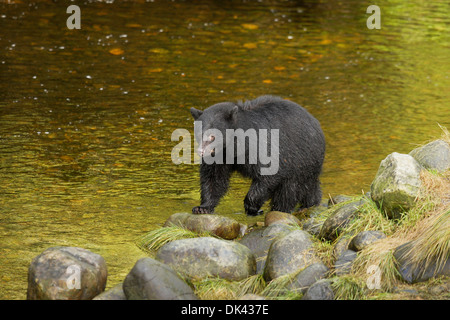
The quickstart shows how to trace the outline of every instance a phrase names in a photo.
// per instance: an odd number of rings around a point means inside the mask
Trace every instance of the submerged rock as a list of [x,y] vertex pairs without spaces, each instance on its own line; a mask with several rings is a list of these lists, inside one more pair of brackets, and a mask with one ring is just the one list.
[[48,249],[33,259],[29,267],[28,276],[28,283],[27,300],[90,300],[105,290],[107,278],[107,269],[105,261],[101,256],[83,248],[71,247],[53,247]]
[[415,243],[414,241],[410,241],[396,248],[394,252],[394,256],[397,262],[398,271],[404,280],[409,283],[413,283],[422,282],[434,277],[441,276],[450,276],[450,261],[447,256],[440,264],[435,257],[431,257],[428,261],[413,262],[414,254],[408,254],[413,248]]
[[400,218],[402,213],[413,207],[421,185],[420,175],[421,167],[419,163],[412,157],[408,155],[396,153],[392,153],[385,158],[381,163],[371,187],[371,194],[372,198],[378,205],[382,207],[390,218]]
[[223,216],[211,214],[200,214],[196,215],[187,213],[175,213],[165,222],[164,226],[178,226],[194,232],[208,232],[224,239],[231,240],[237,238],[241,232],[241,225],[236,220]]
[[138,260],[130,272],[126,277],[123,284],[123,290],[127,299],[130,300],[196,300],[197,298],[190,286],[179,277],[173,269],[166,265],[160,262],[150,258],[143,258]]
[[256,261],[256,273],[261,274],[264,269],[267,256],[271,243],[280,237],[281,237],[296,229],[292,226],[283,224],[273,224],[268,227],[259,228],[252,231],[243,237],[239,242],[249,248],[255,257]]
[[429,143],[421,147],[417,148],[413,150],[409,153],[412,157],[424,167],[428,169],[433,169],[439,172],[443,172],[450,169],[450,145],[443,140],[439,139]]
[[199,280],[208,277],[218,277],[233,281],[241,280],[255,274],[256,268],[255,258],[249,248],[239,243],[210,237],[201,237],[199,238],[183,239],[170,242],[161,247],[156,255],[156,259],[168,265],[192,279]]
[[359,251],[363,249],[373,243],[381,239],[386,238],[386,236],[383,232],[374,230],[369,230],[367,231],[363,231],[357,234],[351,241],[348,246],[348,248],[355,251]]
[[296,271],[305,267],[313,262],[317,261],[317,258],[314,253],[310,236],[308,233],[302,230],[295,230],[274,241],[270,247],[264,271],[264,278],[268,281]]

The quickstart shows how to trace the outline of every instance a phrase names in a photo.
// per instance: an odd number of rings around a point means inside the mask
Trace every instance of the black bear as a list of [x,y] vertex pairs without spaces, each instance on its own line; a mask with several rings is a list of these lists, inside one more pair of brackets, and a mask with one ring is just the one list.
[[[325,138],[319,122],[305,109],[296,103],[277,97],[265,95],[250,101],[234,103],[228,102],[216,104],[202,111],[194,108],[190,110],[196,124],[201,124],[201,130],[196,132],[196,138],[200,146],[198,151],[202,159],[200,166],[201,204],[191,210],[195,214],[213,213],[221,198],[227,191],[231,174],[236,171],[253,180],[244,202],[244,207],[247,215],[257,215],[262,213],[261,208],[265,201],[271,199],[271,210],[286,212],[292,212],[298,203],[304,209],[320,203],[322,194],[319,179],[325,154]],[[270,171],[267,158],[269,152],[274,170]],[[244,133],[244,142],[238,142],[238,132]],[[263,149],[267,150],[265,160]],[[255,136],[259,141],[252,141]]]

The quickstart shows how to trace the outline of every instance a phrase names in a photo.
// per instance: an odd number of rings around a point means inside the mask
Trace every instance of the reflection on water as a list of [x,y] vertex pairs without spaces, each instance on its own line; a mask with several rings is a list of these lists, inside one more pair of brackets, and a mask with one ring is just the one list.
[[[440,135],[438,124],[449,126],[450,79],[448,4],[444,1],[378,1],[382,16],[381,30],[367,30],[365,4],[355,0],[340,2],[326,1],[265,1],[257,2],[227,1],[171,2],[167,1],[116,3],[86,1],[81,7],[82,30],[67,30],[66,3],[46,1],[11,1],[0,5],[0,299],[25,299],[27,268],[32,258],[48,247],[56,245],[79,246],[104,255],[109,269],[108,288],[121,281],[137,259],[143,255],[132,243],[136,237],[159,226],[174,212],[188,211],[199,202],[197,166],[193,165],[173,165],[169,152],[176,143],[169,140],[175,128],[192,128],[189,107],[203,108],[221,101],[251,99],[263,94],[275,94],[304,105],[321,123],[327,139],[327,151],[322,180],[324,195],[367,191],[380,161],[390,152],[407,152],[420,143]],[[229,194],[216,211],[246,222],[242,203],[250,182],[234,176]]]

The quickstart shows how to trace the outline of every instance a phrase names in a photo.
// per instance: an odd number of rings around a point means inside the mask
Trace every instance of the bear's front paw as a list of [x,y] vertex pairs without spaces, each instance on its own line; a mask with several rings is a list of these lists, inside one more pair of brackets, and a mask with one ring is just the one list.
[[192,211],[193,214],[213,214],[214,212],[213,208],[204,206],[197,206],[193,208]]

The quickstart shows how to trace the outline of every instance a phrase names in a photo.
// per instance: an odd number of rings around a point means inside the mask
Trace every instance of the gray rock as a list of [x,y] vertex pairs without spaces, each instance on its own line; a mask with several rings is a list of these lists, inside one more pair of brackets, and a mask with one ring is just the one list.
[[443,172],[450,169],[450,145],[446,142],[440,139],[429,143],[421,147],[414,149],[409,154],[424,167],[428,169],[433,169],[439,172]]
[[268,212],[265,216],[265,226],[269,226],[273,224],[285,224],[297,226],[300,225],[300,220],[292,214],[278,211],[270,211],[272,212]]
[[317,237],[319,236],[320,232],[321,229],[324,223],[324,221],[321,221],[313,217],[310,217],[303,223],[302,228],[305,231]]
[[357,234],[351,241],[349,245],[349,249],[356,251],[359,251],[363,249],[373,243],[381,239],[386,238],[386,236],[383,232],[374,230],[370,230],[368,231],[363,231]]
[[267,227],[255,229],[243,237],[239,242],[240,243],[248,247],[254,255],[256,260],[256,273],[260,274],[263,272],[267,256],[270,246],[274,240],[287,234],[296,229],[293,227],[288,225],[280,224],[274,224]]
[[197,233],[208,232],[224,239],[231,240],[236,238],[240,235],[241,229],[241,225],[236,220],[219,215],[209,214],[201,214],[175,213],[165,222],[164,226],[178,226]]
[[127,299],[130,300],[196,300],[197,298],[190,286],[185,282],[168,266],[160,262],[150,258],[143,258],[138,260],[128,275],[127,275],[123,284],[123,290]]
[[325,204],[325,206],[321,204],[321,205],[314,206],[307,209],[305,214],[307,217],[314,218],[321,215],[323,212],[327,210],[327,206]]
[[358,207],[364,202],[360,201],[355,201],[344,205],[335,211],[327,218],[322,227],[319,234],[319,238],[334,241],[341,233],[347,226],[358,211]]
[[441,276],[450,276],[450,261],[447,256],[445,263],[439,264],[437,261],[436,257],[431,257],[427,264],[425,260],[420,263],[412,263],[411,256],[407,253],[414,247],[414,241],[410,241],[396,248],[394,252],[394,256],[397,262],[397,268],[404,281],[409,283],[413,283],[422,282],[434,277]]
[[180,227],[184,227],[186,219],[193,215],[190,213],[185,212],[181,212],[179,213],[175,213],[173,214],[165,221],[164,226],[165,227],[175,226]]
[[352,198],[352,197],[344,195],[337,195],[328,200],[328,207],[330,207],[339,203],[351,200]]
[[353,261],[357,258],[357,253],[351,250],[345,250],[339,257],[335,263],[335,274],[338,276],[344,275],[350,273],[351,271]]
[[305,267],[313,262],[317,261],[317,257],[316,257],[312,247],[312,242],[309,234],[302,230],[294,230],[283,237],[279,238],[273,242],[269,250],[264,271],[264,278],[268,281],[299,270]]
[[127,300],[127,299],[123,290],[123,283],[119,283],[119,284],[106,291],[95,297],[91,300]]
[[28,276],[28,283],[27,300],[90,300],[105,290],[107,278],[107,269],[105,261],[101,256],[85,249],[74,247],[53,247],[48,249],[33,259],[29,267]]
[[307,267],[296,275],[292,280],[287,286],[287,289],[303,293],[304,294],[311,285],[320,280],[326,277],[329,271],[327,266],[321,262],[317,262]]
[[382,207],[389,217],[396,219],[401,217],[401,213],[407,211],[413,207],[421,185],[420,175],[421,167],[419,163],[412,157],[408,155],[396,153],[392,153],[385,158],[381,163],[371,187],[371,194],[372,198],[378,205]]
[[255,258],[249,248],[239,243],[210,237],[201,237],[199,238],[183,239],[170,242],[161,247],[156,254],[156,259],[168,265],[174,269],[184,274],[191,279],[199,280],[208,277],[218,277],[233,281],[238,281],[255,274],[256,266]]
[[334,293],[333,291],[329,280],[324,279],[316,282],[308,289],[306,293],[302,298],[302,300],[334,300]]
[[333,251],[333,255],[336,261],[337,260],[338,260],[342,253],[349,249],[349,244],[351,240],[352,239],[346,236],[348,235],[345,235],[339,239],[334,246]]

